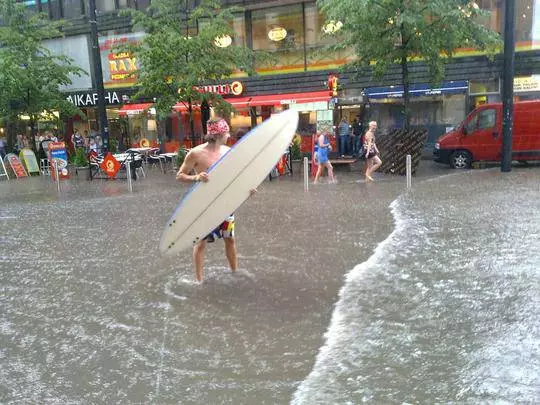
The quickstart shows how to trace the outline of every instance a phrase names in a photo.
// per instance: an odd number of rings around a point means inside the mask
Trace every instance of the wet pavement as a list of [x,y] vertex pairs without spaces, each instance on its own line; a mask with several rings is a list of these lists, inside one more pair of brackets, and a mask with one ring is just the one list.
[[[134,183],[134,193],[129,193],[125,180],[88,182],[80,178],[63,182],[60,194],[47,177],[0,182],[0,403],[121,404],[185,404],[384,403],[534,403],[538,397],[539,274],[538,239],[540,198],[540,168],[520,168],[503,177],[496,169],[456,173],[426,161],[413,181],[414,191],[403,196],[405,178],[379,175],[375,184],[364,184],[358,172],[338,172],[338,185],[321,184],[304,193],[300,174],[266,183],[236,214],[240,272],[228,273],[221,240],[207,249],[206,280],[201,286],[194,283],[190,251],[173,258],[162,258],[157,249],[160,233],[185,189],[169,174],[150,170],[147,178]],[[508,222],[495,206],[511,213]]]

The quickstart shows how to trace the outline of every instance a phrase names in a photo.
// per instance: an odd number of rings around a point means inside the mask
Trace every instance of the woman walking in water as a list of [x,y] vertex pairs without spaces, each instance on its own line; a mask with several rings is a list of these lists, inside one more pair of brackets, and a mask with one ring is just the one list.
[[330,142],[326,132],[320,135],[318,139],[318,160],[318,167],[316,175],[314,180],[314,184],[317,184],[319,179],[322,174],[325,166],[327,169],[330,182],[335,182],[333,172],[333,168],[330,162],[329,163],[328,153],[331,148]]
[[366,181],[371,181],[375,180],[370,176],[382,165],[382,162],[378,155],[379,155],[379,151],[376,145],[375,140],[375,132],[377,128],[377,123],[374,121],[370,121],[368,130],[364,136],[364,152],[366,159],[366,170],[365,175]]

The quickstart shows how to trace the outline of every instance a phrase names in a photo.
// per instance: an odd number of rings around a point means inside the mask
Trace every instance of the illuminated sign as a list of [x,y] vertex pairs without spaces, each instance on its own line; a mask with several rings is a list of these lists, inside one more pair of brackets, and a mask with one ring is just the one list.
[[134,72],[136,72],[138,68],[136,62],[136,58],[130,54],[126,52],[119,53],[108,53],[110,78],[114,81],[119,80],[123,80],[131,78]]
[[525,92],[540,91],[540,75],[534,75],[526,77],[515,77],[513,87],[514,85],[514,92]]
[[197,87],[198,91],[203,92],[213,93],[223,95],[239,95],[243,93],[244,89],[243,85],[240,81],[235,81],[229,84],[209,85],[201,86]]
[[281,41],[286,38],[287,34],[287,30],[285,28],[279,27],[275,27],[268,32],[268,38],[272,41],[277,42]]
[[[78,107],[92,107],[97,105],[98,100],[98,96],[97,92],[81,92],[83,93],[70,94],[67,98],[71,103]],[[120,104],[126,101],[130,97],[126,94],[115,91],[105,91],[105,100],[106,104],[111,105]]]

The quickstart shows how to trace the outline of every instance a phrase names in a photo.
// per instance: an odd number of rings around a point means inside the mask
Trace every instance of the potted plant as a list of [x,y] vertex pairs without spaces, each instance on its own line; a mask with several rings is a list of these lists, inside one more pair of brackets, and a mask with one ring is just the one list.
[[75,168],[75,172],[77,175],[79,170],[84,170],[89,168],[89,163],[85,152],[83,148],[77,148],[75,156],[73,160],[73,164]]
[[176,159],[175,158],[176,167],[179,168],[180,168],[183,163],[184,159],[188,152],[188,150],[183,147],[180,147],[177,152]]

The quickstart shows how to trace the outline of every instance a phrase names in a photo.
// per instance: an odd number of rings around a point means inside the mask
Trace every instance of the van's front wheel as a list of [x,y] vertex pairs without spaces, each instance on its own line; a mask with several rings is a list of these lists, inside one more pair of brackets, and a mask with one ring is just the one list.
[[470,152],[462,150],[458,150],[453,153],[450,158],[450,164],[452,168],[457,169],[467,169],[471,167],[472,161],[472,156]]

